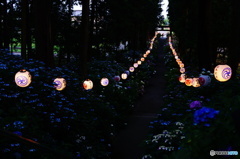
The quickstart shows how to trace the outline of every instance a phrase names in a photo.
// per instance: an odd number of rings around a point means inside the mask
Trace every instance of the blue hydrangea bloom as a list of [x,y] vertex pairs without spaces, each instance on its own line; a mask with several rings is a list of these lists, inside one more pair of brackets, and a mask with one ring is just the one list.
[[201,124],[199,123],[204,123],[205,126],[211,126],[209,125],[211,124],[207,123],[210,119],[214,119],[217,114],[219,114],[219,111],[212,108],[204,107],[203,107],[200,109],[195,111],[194,116],[194,125]]

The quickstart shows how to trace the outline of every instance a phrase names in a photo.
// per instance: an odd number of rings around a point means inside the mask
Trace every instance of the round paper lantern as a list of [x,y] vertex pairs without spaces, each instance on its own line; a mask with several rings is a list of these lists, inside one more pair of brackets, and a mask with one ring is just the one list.
[[147,56],[147,54],[145,54],[142,56],[146,58]]
[[142,63],[144,60],[145,62],[145,58],[141,58]]
[[182,68],[184,67],[184,64],[182,62],[179,66]]
[[134,68],[136,68],[138,67],[138,63],[134,63],[133,67],[134,65]]
[[193,82],[193,79],[192,78],[188,78],[185,80],[185,84],[188,86],[192,86]]
[[126,73],[122,73],[121,75],[122,79],[127,79],[127,74]]
[[199,78],[199,82],[201,86],[205,86],[209,84],[211,81],[211,80],[210,76],[206,75],[201,75]]
[[138,61],[137,64],[140,65],[141,65],[141,61]]
[[186,78],[185,74],[181,74],[179,78],[179,80],[181,83],[185,83],[185,78]]
[[66,86],[66,80],[63,78],[56,78],[54,81],[54,86],[56,89],[56,90],[60,91],[64,89]]
[[232,74],[232,71],[230,66],[226,65],[219,65],[215,67],[214,71],[214,75],[217,80],[221,82],[224,82],[230,79]]
[[127,69],[125,72],[128,76],[130,73]]
[[176,60],[180,58],[176,55],[175,58]]
[[192,86],[195,87],[200,87],[199,78],[193,78],[192,81]]
[[129,70],[130,72],[134,72],[134,67],[130,67]]
[[93,82],[89,79],[88,79],[83,82],[83,86],[85,90],[89,90],[93,88]]
[[120,80],[120,76],[115,76],[113,79],[117,82],[121,81]]
[[20,87],[27,87],[31,82],[31,76],[29,72],[24,69],[22,70],[21,70],[15,74],[15,83]]
[[185,73],[185,68],[180,68],[180,72],[182,73]]
[[150,50],[147,50],[146,53],[147,55],[150,54]]
[[110,83],[109,82],[108,78],[102,78],[100,82],[102,86],[106,86]]

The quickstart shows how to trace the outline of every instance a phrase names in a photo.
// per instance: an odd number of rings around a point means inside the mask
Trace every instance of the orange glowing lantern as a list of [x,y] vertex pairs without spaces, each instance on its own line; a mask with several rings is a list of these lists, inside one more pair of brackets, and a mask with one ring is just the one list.
[[192,86],[195,87],[200,87],[199,78],[193,78],[192,81]]
[[93,82],[89,79],[88,79],[84,81],[83,84],[83,88],[86,90],[91,90],[93,87]]
[[184,83],[185,83],[185,78],[186,78],[185,74],[181,74],[179,78],[179,82]]
[[188,86],[192,86],[193,82],[193,79],[192,78],[188,78],[185,80],[185,84]]

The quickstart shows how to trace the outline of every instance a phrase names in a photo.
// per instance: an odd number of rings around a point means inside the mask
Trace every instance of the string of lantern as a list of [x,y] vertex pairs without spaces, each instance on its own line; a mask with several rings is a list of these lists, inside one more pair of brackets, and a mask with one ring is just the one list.
[[[177,54],[177,53],[172,44],[172,39],[170,35],[169,38],[169,45],[173,55],[180,68],[179,70],[181,74],[179,78],[179,80],[181,83],[185,83],[185,85],[190,86],[196,87],[205,86],[211,83],[211,77],[208,75],[201,75],[198,77],[191,78],[186,76],[185,72],[186,72],[184,65],[185,66],[184,64]],[[217,80],[221,82],[225,82],[229,80],[231,78],[232,72],[231,67],[225,64],[226,65],[217,65],[214,69],[214,76]]]
[[[144,62],[148,55],[150,54],[153,47],[153,44],[156,38],[158,33],[156,33],[154,37],[151,39],[149,48],[142,57],[127,70],[122,73],[121,72],[121,76],[117,75],[112,78],[117,82],[119,82],[121,79],[126,80],[130,74],[130,72],[134,72],[138,67],[140,65]],[[15,74],[15,82],[17,86],[22,87],[28,87],[30,84],[32,80],[32,77],[29,71],[28,71],[24,69],[21,70]],[[67,81],[63,78],[55,78],[53,82],[56,90],[61,91],[67,86]],[[93,84],[92,80],[88,79],[86,79],[83,83],[83,88],[86,90],[90,90],[93,88]],[[109,82],[109,79],[105,77],[103,77],[102,79],[101,77],[100,83],[103,87],[108,86]]]

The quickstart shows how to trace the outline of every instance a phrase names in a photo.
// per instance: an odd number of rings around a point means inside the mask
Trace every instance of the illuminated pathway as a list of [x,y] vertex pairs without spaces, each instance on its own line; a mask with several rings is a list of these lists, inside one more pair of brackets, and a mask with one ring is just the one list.
[[144,154],[144,148],[141,146],[146,138],[150,129],[148,127],[150,121],[154,120],[157,116],[158,110],[160,110],[162,103],[162,97],[164,93],[165,82],[164,79],[164,71],[163,50],[163,45],[167,43],[167,39],[159,39],[159,62],[156,67],[156,74],[150,79],[149,84],[146,88],[143,96],[136,102],[134,112],[129,118],[127,127],[118,134],[113,145],[113,154],[112,159],[141,159]]

